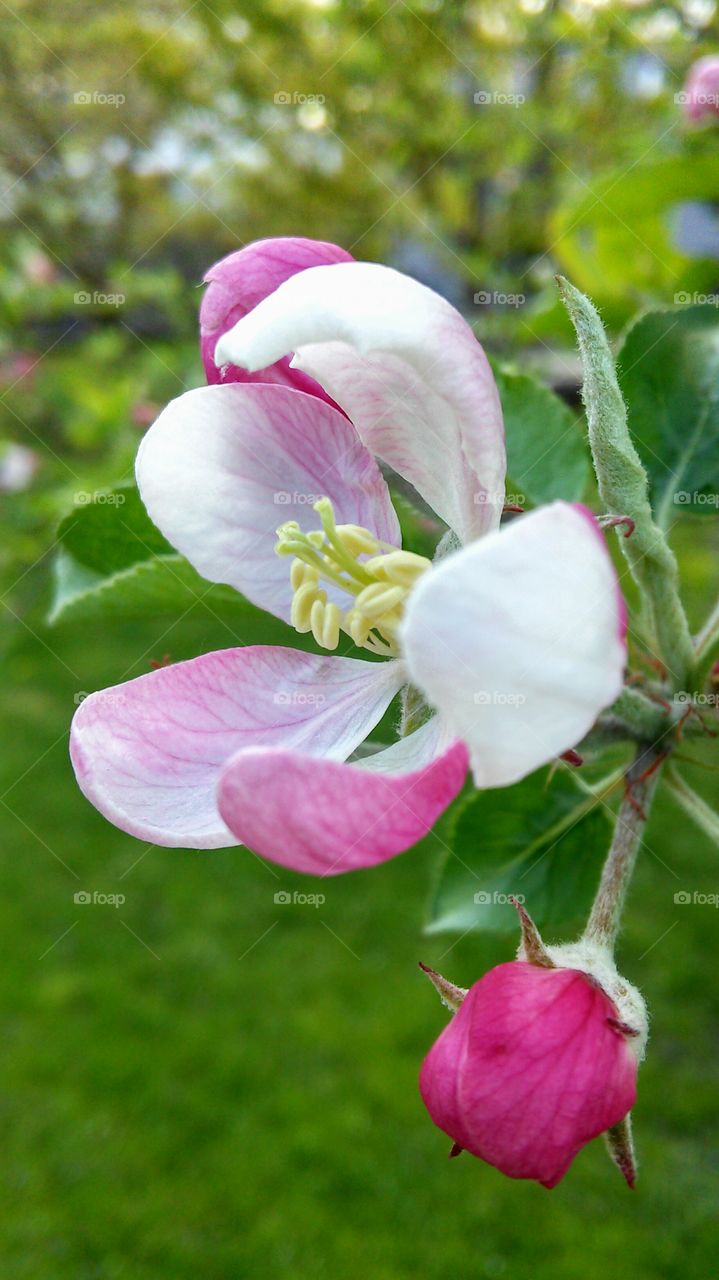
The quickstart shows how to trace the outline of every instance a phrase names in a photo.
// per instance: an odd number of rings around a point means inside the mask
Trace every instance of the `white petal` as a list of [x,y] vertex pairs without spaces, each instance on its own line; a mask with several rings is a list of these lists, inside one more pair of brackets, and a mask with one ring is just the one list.
[[421,495],[465,542],[498,525],[503,503],[506,462],[500,401],[489,364],[469,325],[445,299],[403,274],[377,264],[344,263],[307,269],[284,283],[220,339],[216,352],[217,363],[231,362],[249,370],[261,369],[292,350],[296,353],[293,364],[313,376],[349,415],[366,446],[411,482]]
[[481,787],[509,785],[576,744],[592,726],[599,712],[614,700],[621,690],[626,659],[624,605],[606,545],[591,512],[559,501],[512,522],[508,528],[450,556],[421,578],[408,601],[401,639],[410,675],[456,736],[467,741],[475,782]]
[[234,586],[254,603],[288,622],[292,597],[289,580],[290,560],[275,554],[276,528],[286,520],[296,520],[305,531],[320,527],[312,503],[324,495],[332,499],[338,523],[356,523],[369,529],[380,539],[399,546],[401,534],[387,486],[372,456],[359,440],[350,422],[337,409],[314,397],[280,385],[232,384],[195,389],[171,402],[145,436],[138,453],[136,469],[141,496],[154,523],[206,579]]

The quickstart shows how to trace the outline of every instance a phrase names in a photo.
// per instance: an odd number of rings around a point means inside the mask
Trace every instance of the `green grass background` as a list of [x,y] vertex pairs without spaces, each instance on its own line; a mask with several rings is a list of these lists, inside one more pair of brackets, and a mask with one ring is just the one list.
[[[719,913],[710,906],[676,906],[677,889],[719,890],[717,854],[664,798],[652,816],[621,943],[621,967],[643,989],[652,1009],[652,1035],[635,1116],[642,1171],[636,1192],[629,1193],[597,1141],[584,1151],[556,1191],[511,1181],[467,1156],[448,1162],[448,1141],[425,1116],[416,1085],[420,1059],[443,1025],[445,1012],[416,966],[420,957],[464,985],[513,953],[511,937],[421,938],[421,925],[436,855],[430,847],[411,852],[379,869],[318,884],[262,863],[244,849],[201,853],[147,848],[106,824],[77,791],[67,757],[67,730],[76,692],[116,682],[133,660],[132,675],[170,648],[175,659],[221,641],[201,608],[168,636],[167,621],[52,633],[20,626],[5,665],[1,795],[4,851],[0,919],[5,954],[2,968],[5,1209],[0,1258],[2,1280],[216,1280],[294,1278],[502,1277],[603,1280],[609,1275],[639,1279],[715,1275],[719,1173],[715,1137],[719,1057],[716,943]],[[689,520],[684,538],[690,588],[696,598],[712,573],[715,555]],[[274,905],[275,891],[296,889],[326,893],[323,907]],[[77,890],[126,894],[123,907],[75,905]],[[711,799],[717,775],[697,768],[688,776]]]

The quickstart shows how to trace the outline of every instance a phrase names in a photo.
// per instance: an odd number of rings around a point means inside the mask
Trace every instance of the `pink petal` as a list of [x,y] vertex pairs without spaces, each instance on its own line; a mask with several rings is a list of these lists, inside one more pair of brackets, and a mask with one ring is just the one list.
[[219,808],[226,823],[246,845],[274,861],[298,871],[327,876],[374,865],[402,852],[422,838],[462,788],[467,768],[466,750],[461,743],[449,744],[432,721],[403,740],[369,758],[348,764],[312,759],[304,752],[287,749],[253,749],[238,752],[224,767],[219,783]]
[[423,1063],[419,1089],[435,1123],[464,1148],[512,1177],[536,1179],[549,1188],[557,1184],[583,1145],[622,1120],[635,1102],[637,1061],[623,1036],[607,1020],[618,1016],[615,1007],[601,989],[584,974],[570,969],[551,970],[516,961],[497,966],[475,984]]
[[216,786],[223,764],[242,748],[284,748],[341,760],[353,751],[378,722],[403,681],[400,663],[368,663],[340,657],[308,654],[277,647],[259,646],[218,651],[158,670],[111,689],[92,694],[80,704],[72,724],[70,750],[79,785],[89,800],[115,825],[137,837],[163,846],[205,848],[225,847],[239,842],[222,820],[216,803]]
[[211,267],[204,278],[207,286],[200,309],[201,350],[208,383],[239,382],[270,382],[293,387],[326,400],[330,400],[316,381],[299,370],[290,369],[290,359],[284,358],[267,368],[251,374],[230,365],[218,370],[214,360],[215,345],[222,335],[288,278],[300,271],[323,264],[352,261],[351,254],[331,243],[298,237],[280,237],[257,241],[227,256]]
[[446,300],[408,276],[376,264],[354,262],[313,268],[289,279],[222,338],[215,357],[253,371],[294,350],[293,366],[312,374],[348,414],[365,444],[411,483],[464,542],[498,525],[503,503],[506,461],[501,407],[494,379],[483,351],[466,322]]
[[380,539],[399,546],[401,534],[386,484],[373,457],[359,441],[352,426],[339,411],[313,397],[280,385],[233,385],[195,389],[171,402],[146,434],[138,452],[136,468],[138,486],[150,516],[171,543],[209,580],[232,585],[255,604],[289,621],[292,596],[289,580],[290,558],[275,555],[277,526],[294,519],[306,530],[319,528],[319,517],[311,504],[324,495],[333,501],[338,523],[357,523],[371,530]]
[[603,535],[585,509],[558,501],[521,517],[505,528],[445,558],[419,579],[407,602],[400,640],[411,678],[454,733],[468,744],[474,780],[479,787],[507,786],[576,745],[591,728],[600,712],[617,698],[623,685],[626,654],[624,605]]

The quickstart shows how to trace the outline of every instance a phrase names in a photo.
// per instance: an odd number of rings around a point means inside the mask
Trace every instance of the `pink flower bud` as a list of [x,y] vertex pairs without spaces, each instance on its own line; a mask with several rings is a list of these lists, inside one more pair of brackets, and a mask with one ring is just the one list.
[[233,365],[221,370],[215,365],[214,352],[219,338],[285,281],[302,270],[317,266],[352,261],[351,255],[334,244],[297,237],[282,237],[256,241],[220,260],[205,275],[206,289],[200,309],[200,345],[208,384],[228,382],[270,382],[293,387],[333,403],[316,381],[298,369],[292,369],[288,356],[269,368],[252,374]]
[[[420,1093],[433,1120],[459,1147],[488,1162],[512,1178],[535,1179],[550,1189],[558,1183],[583,1145],[625,1119],[635,1100],[639,1033],[622,1018],[620,1011],[593,976],[577,968],[543,967],[519,959],[496,967],[475,983],[423,1062],[420,1077]],[[633,1166],[627,1180],[633,1182]]]
[[682,102],[685,116],[691,121],[697,121],[707,115],[719,115],[719,55],[709,55],[696,61],[690,69],[683,92],[678,99]]

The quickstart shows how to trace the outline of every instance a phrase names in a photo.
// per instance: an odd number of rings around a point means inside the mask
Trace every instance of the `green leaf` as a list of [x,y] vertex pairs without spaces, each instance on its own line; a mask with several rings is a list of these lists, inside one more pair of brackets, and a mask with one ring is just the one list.
[[587,913],[597,885],[609,838],[607,810],[597,797],[582,790],[567,772],[561,769],[549,778],[546,771],[536,772],[513,787],[471,794],[458,810],[449,837],[450,848],[433,899],[428,932],[518,931],[516,911],[506,900],[510,894],[522,898],[538,926],[580,921]]
[[58,541],[77,563],[99,574],[110,574],[157,555],[174,555],[174,550],[150,520],[136,487],[131,484],[123,484],[102,492],[76,495],[76,509],[62,521],[58,531]]
[[179,555],[157,557],[108,575],[94,574],[62,550],[55,563],[55,589],[53,603],[48,620],[51,624],[101,619],[167,617],[179,620],[193,610],[222,625],[228,646],[259,643],[287,645],[296,648],[312,647],[288,625],[253,605],[232,588],[208,583]]
[[671,296],[679,287],[691,290],[708,290],[717,273],[715,260],[688,257],[678,242],[677,230],[682,205],[689,201],[716,201],[719,196],[719,167],[711,140],[707,146],[683,156],[675,154],[596,177],[590,188],[583,181],[553,215],[549,225],[553,249],[566,275],[580,288],[600,302],[623,295],[636,305],[637,296]]
[[570,501],[581,500],[589,481],[590,469],[587,446],[580,416],[576,414],[551,390],[528,375],[513,373],[495,366],[494,371],[501,399],[505,423],[508,463],[507,495],[510,503],[514,495],[515,505],[537,505],[560,498]]
[[619,356],[619,381],[627,406],[630,430],[650,479],[652,501],[659,523],[666,528],[680,512],[717,514],[719,499],[719,307],[693,304],[685,308],[651,312],[638,320],[627,334]]

